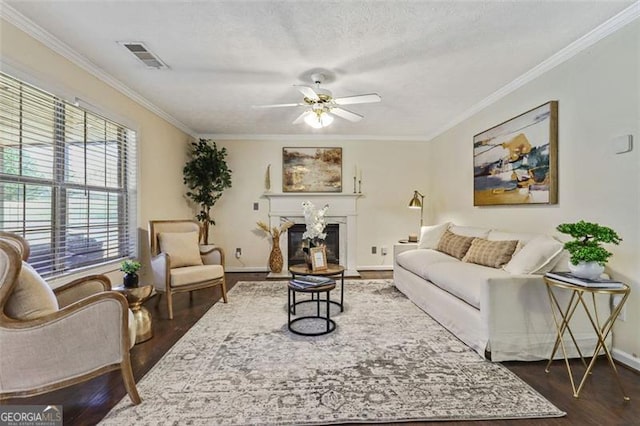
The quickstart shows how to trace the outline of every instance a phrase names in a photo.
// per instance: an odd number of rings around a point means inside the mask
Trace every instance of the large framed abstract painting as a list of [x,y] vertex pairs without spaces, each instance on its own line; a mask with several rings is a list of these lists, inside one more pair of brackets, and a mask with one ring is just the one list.
[[474,136],[473,141],[474,175],[474,206],[526,204],[557,204],[558,101],[551,101]]
[[331,147],[325,148],[304,148],[284,147],[283,152],[283,192],[342,192],[342,148]]

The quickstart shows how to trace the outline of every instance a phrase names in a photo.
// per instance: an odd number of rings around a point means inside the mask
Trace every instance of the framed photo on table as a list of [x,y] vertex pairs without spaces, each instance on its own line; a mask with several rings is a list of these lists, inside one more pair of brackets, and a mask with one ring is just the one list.
[[312,265],[312,271],[318,271],[327,270],[327,261],[326,250],[324,246],[320,247],[314,247],[310,249],[310,253]]

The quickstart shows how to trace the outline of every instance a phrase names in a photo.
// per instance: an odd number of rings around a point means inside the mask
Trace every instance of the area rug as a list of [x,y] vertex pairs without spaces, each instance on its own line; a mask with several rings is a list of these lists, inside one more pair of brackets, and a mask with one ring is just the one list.
[[[325,336],[303,337],[288,331],[286,305],[287,295],[286,282],[240,282],[229,292],[229,304],[216,303],[174,346],[137,385],[143,403],[134,407],[126,396],[101,422],[106,425],[140,424],[247,425],[270,425],[397,422],[414,421],[504,419],[559,417],[565,414],[503,366],[486,361],[457,339],[400,293],[389,280],[350,280],[345,283],[345,309],[342,313],[332,304],[332,317],[338,325],[334,332]],[[298,314],[315,308],[315,302],[299,306]],[[300,326],[313,327],[316,320],[302,321]]]

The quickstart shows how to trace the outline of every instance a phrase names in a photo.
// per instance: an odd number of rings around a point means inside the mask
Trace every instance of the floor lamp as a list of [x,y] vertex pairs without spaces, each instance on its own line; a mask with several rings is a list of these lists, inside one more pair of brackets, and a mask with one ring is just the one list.
[[425,196],[418,191],[414,189],[414,194],[409,204],[409,208],[416,209],[420,208],[420,229],[423,225],[423,218],[424,202],[424,198]]

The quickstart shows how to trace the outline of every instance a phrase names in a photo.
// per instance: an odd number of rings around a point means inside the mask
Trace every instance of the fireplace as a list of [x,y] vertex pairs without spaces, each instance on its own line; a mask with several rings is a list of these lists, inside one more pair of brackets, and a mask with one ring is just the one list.
[[[296,223],[287,232],[288,262],[288,266],[305,263],[304,254],[302,250],[302,236],[306,229],[306,224]],[[339,240],[339,224],[326,224],[325,231],[327,235],[325,241],[327,258],[327,262],[338,264],[340,263],[340,256],[339,249],[340,245]]]
[[[335,245],[328,248],[328,261],[339,264],[345,267],[345,277],[360,277],[356,267],[357,249],[357,200],[362,194],[335,193],[327,194],[293,193],[277,194],[267,193],[263,195],[269,199],[269,226],[279,226],[286,221],[301,225],[300,231],[293,230],[294,237],[298,240],[293,246],[298,250],[305,228],[305,221],[300,203],[306,200],[313,202],[317,206],[328,204],[329,208],[325,217],[326,222],[333,230],[329,232],[335,232]],[[288,235],[281,240],[281,248],[285,267],[294,264],[304,263],[304,257],[301,251],[297,253],[289,249],[289,242],[291,237]],[[284,278],[290,276],[287,268],[281,273],[270,273],[268,278]],[[290,234],[290,228],[286,234]],[[290,260],[291,256],[295,260]]]

